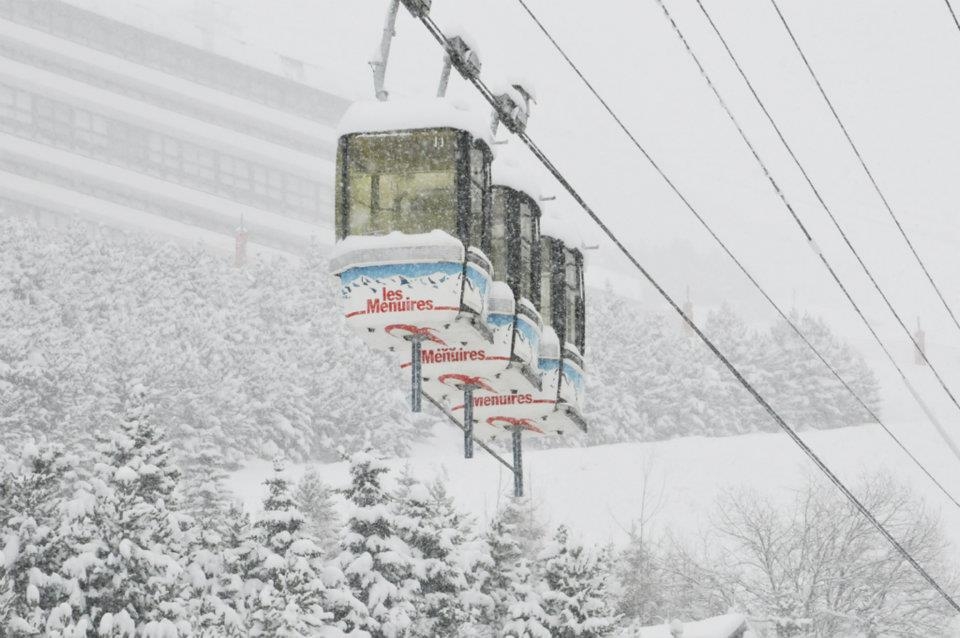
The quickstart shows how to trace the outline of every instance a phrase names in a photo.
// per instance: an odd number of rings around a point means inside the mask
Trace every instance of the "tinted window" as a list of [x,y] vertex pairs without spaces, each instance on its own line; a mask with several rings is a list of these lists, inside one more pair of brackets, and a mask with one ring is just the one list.
[[510,194],[507,189],[500,187],[492,187],[491,235],[490,249],[488,255],[493,265],[495,279],[506,282],[507,276],[507,256],[508,250],[507,241],[507,218],[509,206]]
[[556,324],[554,317],[554,313],[552,304],[553,296],[553,287],[554,257],[552,248],[553,244],[553,240],[545,237],[540,240],[541,247],[540,258],[540,305],[538,309],[540,312],[545,324],[549,324],[560,333],[561,327]]
[[489,248],[490,238],[487,221],[488,214],[486,197],[489,192],[490,176],[489,156],[483,144],[479,142],[472,147],[470,154],[470,243],[486,252]]
[[457,132],[428,130],[388,134],[358,135],[350,138],[347,148],[347,201],[348,225],[346,234],[373,235],[397,230],[408,233],[421,233],[437,228],[457,236],[455,172],[456,164]]
[[578,255],[572,250],[564,248],[564,274],[565,306],[566,342],[582,347],[582,325],[581,321],[583,309],[582,290]]
[[521,195],[519,209],[519,260],[517,278],[520,288],[520,295],[532,300],[534,291],[533,282],[534,275],[533,270],[535,260],[534,256],[539,238],[537,233],[539,211],[534,203],[527,197]]

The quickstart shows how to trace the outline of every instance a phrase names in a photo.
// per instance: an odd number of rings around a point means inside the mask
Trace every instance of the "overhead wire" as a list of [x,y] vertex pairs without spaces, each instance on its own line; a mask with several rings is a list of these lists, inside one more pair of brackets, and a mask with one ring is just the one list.
[[[524,0],[518,2],[594,96],[675,194],[767,302],[864,410],[911,460],[952,503],[960,510],[960,501],[947,490],[892,431],[806,336],[792,319],[771,297],[747,268],[731,251],[706,220],[672,181],[571,59],[528,6]],[[956,455],[960,458],[960,452],[949,438],[934,414],[907,381],[911,393],[940,432]],[[904,379],[906,378],[882,342],[880,344]],[[879,342],[879,337],[868,323],[868,328]]]
[[[924,350],[906,327],[900,316],[873,274],[851,241],[847,233],[813,181],[791,146],[787,141],[785,136],[756,90],[722,33],[701,0],[695,0],[705,18],[720,41],[730,59],[748,88],[751,94],[775,132],[778,138],[802,175],[821,206],[868,278],[889,309],[912,342],[916,350],[930,367],[935,370],[927,358]],[[932,416],[932,412],[923,400],[919,397],[900,367],[885,349],[884,350],[910,391],[915,397],[927,415]],[[957,448],[956,444],[937,419],[933,416],[930,420],[956,457],[960,458],[960,452]],[[801,222],[797,220],[809,241],[810,236]],[[866,318],[854,304],[858,314],[866,323]],[[715,91],[721,103],[724,102]],[[831,274],[835,274],[828,264]],[[951,495],[950,500],[956,502]],[[875,333],[871,328],[871,332],[876,337]],[[825,259],[821,253],[821,259]],[[946,493],[945,489],[940,490]]]
[[[723,97],[666,6],[664,0],[655,0],[659,5],[707,84],[762,170],[775,192],[798,227],[808,244],[818,257],[875,340],[908,387],[912,388],[910,381],[861,309],[804,224],[789,201]],[[861,260],[861,264],[890,310],[953,404],[960,412],[960,403],[935,366],[927,357],[922,348],[906,326],[898,313]],[[949,437],[944,437],[948,443],[960,460],[960,454]],[[929,407],[923,404],[924,411],[929,411]],[[846,233],[840,232],[846,239]],[[852,246],[847,238],[848,246]]]
[[[878,531],[903,558],[944,598],[953,609],[960,613],[960,605],[912,555],[824,462],[764,398],[692,319],[639,261],[589,205],[562,173],[524,130],[517,130],[515,134],[610,240],[707,347],[777,424],[849,501]],[[442,47],[447,50],[451,43],[429,15],[425,13],[418,18]],[[498,104],[493,93],[477,75],[470,74],[465,77],[480,93],[483,98],[499,113]]]
[[[814,239],[812,235],[795,210],[725,100],[671,14],[663,0],[655,0],[660,6],[676,34],[696,65],[701,75],[760,167],[770,184],[808,243],[896,371],[921,408],[932,420],[936,428],[953,453],[960,459],[960,450],[913,386],[897,361],[879,335]],[[935,367],[927,358],[870,272],[861,259],[861,264],[879,293],[933,373],[952,402],[960,411],[960,404]],[[769,116],[769,112],[762,107],[779,135],[780,130]],[[780,135],[781,141],[789,148],[784,137]],[[818,199],[826,206],[816,189]],[[837,225],[842,235],[847,238],[842,229]],[[755,98],[759,103],[759,98],[754,91]],[[848,238],[848,246],[853,250]],[[797,159],[790,149],[791,156]]]
[[[930,272],[883,192],[835,107],[825,90],[776,1],[770,0],[790,39],[797,51],[844,136],[886,210],[940,301],[956,328],[960,332],[960,322]],[[952,14],[953,12],[948,2]]]
[[960,30],[960,21],[949,0],[944,0],[948,10],[958,30]]

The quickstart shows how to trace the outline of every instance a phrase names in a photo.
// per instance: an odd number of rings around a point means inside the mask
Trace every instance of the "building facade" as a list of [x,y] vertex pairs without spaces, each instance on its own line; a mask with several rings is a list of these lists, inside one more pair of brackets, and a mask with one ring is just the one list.
[[7,215],[26,212],[54,218],[77,218],[119,227],[129,227],[231,247],[241,218],[253,244],[267,249],[298,250],[314,239],[332,242],[332,192],[337,122],[349,101],[282,73],[297,62],[277,57],[278,71],[271,72],[168,37],[153,33],[59,0],[0,0],[0,210]]

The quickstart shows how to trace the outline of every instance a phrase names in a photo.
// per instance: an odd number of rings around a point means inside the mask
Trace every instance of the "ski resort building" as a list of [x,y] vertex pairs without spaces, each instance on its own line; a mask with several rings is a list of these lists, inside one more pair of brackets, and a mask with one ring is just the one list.
[[156,33],[60,0],[0,0],[0,215],[29,213],[53,220],[75,218],[200,241],[231,250],[248,236],[252,245],[285,250],[302,248],[313,239],[332,242],[332,184],[337,122],[349,102],[307,81],[303,62],[267,52],[260,65],[218,53],[211,47]]

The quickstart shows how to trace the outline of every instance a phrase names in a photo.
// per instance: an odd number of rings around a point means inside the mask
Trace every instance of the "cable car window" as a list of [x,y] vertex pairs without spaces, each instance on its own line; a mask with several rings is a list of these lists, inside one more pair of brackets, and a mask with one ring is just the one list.
[[552,304],[553,280],[553,262],[552,240],[548,238],[542,238],[540,244],[541,244],[540,275],[541,282],[540,291],[540,313],[546,323],[551,323],[556,329],[557,327],[553,320]]
[[382,135],[358,135],[350,139],[347,151],[347,235],[363,235],[382,234],[396,230],[408,233],[423,233],[436,228],[457,236],[455,173],[457,137],[456,131],[424,130]]
[[518,266],[517,281],[519,282],[520,294],[528,299],[532,298],[533,259],[534,243],[537,239],[535,232],[535,214],[529,198],[520,197],[519,216],[520,262]]
[[508,191],[501,187],[493,187],[492,192],[492,210],[490,227],[491,233],[490,251],[488,255],[493,266],[495,280],[505,281],[507,277],[507,243],[506,220],[508,205],[510,196]]
[[488,188],[489,166],[486,153],[478,143],[470,149],[470,240],[472,245],[483,248],[484,244],[483,238],[485,227],[484,198]]
[[565,303],[565,321],[566,327],[565,338],[567,342],[578,346],[582,345],[581,332],[582,295],[581,284],[577,254],[569,249],[564,249],[564,277],[566,298]]

